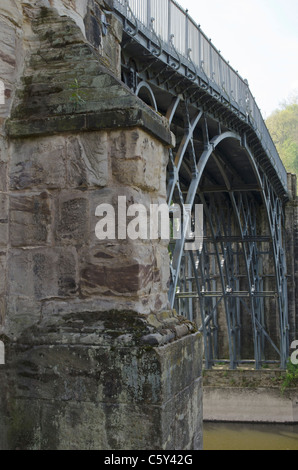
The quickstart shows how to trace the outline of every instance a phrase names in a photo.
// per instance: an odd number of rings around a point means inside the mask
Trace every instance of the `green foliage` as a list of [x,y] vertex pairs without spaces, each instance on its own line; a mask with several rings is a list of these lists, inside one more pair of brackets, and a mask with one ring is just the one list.
[[286,374],[285,378],[282,384],[281,388],[282,394],[288,388],[294,387],[298,387],[298,365],[295,365],[289,360],[287,367]]
[[85,103],[85,101],[82,96],[86,96],[86,93],[80,89],[80,87],[79,83],[77,79],[75,79],[73,83],[69,86],[72,90],[71,97],[70,95],[70,100],[75,106],[76,107],[80,105]]
[[298,94],[282,104],[280,109],[277,110],[267,119],[266,124],[282,160],[288,172],[298,174]]

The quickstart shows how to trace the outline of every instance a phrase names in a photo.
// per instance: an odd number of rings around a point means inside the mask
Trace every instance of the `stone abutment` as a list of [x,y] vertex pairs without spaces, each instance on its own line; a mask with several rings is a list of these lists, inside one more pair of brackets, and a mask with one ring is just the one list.
[[107,203],[116,208],[119,196],[126,196],[127,204],[142,203],[145,207],[166,202],[166,167],[173,138],[167,121],[136,97],[120,80],[121,26],[111,13],[109,0],[47,0],[35,2],[4,0],[0,7],[0,79],[5,83],[5,104],[0,106],[0,302],[1,341],[5,344],[5,365],[0,365],[0,449],[80,450],[197,449],[202,448],[202,418],[201,339],[193,324],[177,316],[168,306],[169,256],[166,241],[97,240],[95,233],[97,205]]

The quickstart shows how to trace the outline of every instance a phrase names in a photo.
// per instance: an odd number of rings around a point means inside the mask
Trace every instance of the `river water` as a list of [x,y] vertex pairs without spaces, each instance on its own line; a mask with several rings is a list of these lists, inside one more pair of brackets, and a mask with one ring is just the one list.
[[204,423],[204,450],[298,450],[298,425],[260,424],[254,424]]

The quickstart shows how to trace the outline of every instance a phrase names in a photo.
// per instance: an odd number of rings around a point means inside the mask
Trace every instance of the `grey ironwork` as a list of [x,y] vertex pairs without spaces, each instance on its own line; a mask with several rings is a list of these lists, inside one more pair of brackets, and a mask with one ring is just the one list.
[[[122,55],[123,81],[154,109],[166,116],[177,139],[177,147],[170,150],[167,180],[167,194],[169,207],[176,205],[190,207],[194,218],[196,204],[203,204],[205,225],[204,242],[200,248],[193,251],[186,250],[188,219],[183,221],[180,239],[171,239],[171,279],[169,298],[171,306],[197,324],[204,337],[205,365],[208,369],[219,362],[228,360],[231,368],[253,360],[257,369],[265,363],[277,362],[285,369],[289,353],[286,267],[283,236],[284,205],[287,200],[287,175],[247,83],[225,60],[187,13],[173,0],[114,0],[114,11],[124,23]],[[272,318],[278,318],[277,332],[272,326]],[[226,349],[221,346],[225,335]]]
[[[152,40],[149,47],[156,48],[156,37],[158,38],[159,48],[170,55],[180,73],[192,76],[194,81],[200,78],[206,81],[206,85],[210,88],[235,109],[254,129],[263,147],[285,188],[287,188],[287,175],[273,142],[262,117],[261,112],[249,88],[247,80],[243,79],[222,56],[213,44],[189,15],[173,0],[114,0],[114,9],[124,16],[128,32],[138,36],[139,41],[143,33],[147,40]],[[160,51],[160,60],[165,59]]]

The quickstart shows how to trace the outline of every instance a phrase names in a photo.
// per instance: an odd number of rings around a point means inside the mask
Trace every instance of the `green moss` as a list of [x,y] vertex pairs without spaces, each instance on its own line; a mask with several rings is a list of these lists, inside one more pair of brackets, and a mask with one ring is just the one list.
[[38,421],[39,414],[35,408],[34,410],[34,401],[32,409],[29,404],[22,401],[10,398],[9,403],[9,415],[10,417],[8,431],[8,440],[11,449],[18,450],[36,450],[39,448],[38,435],[38,431],[40,424]]

